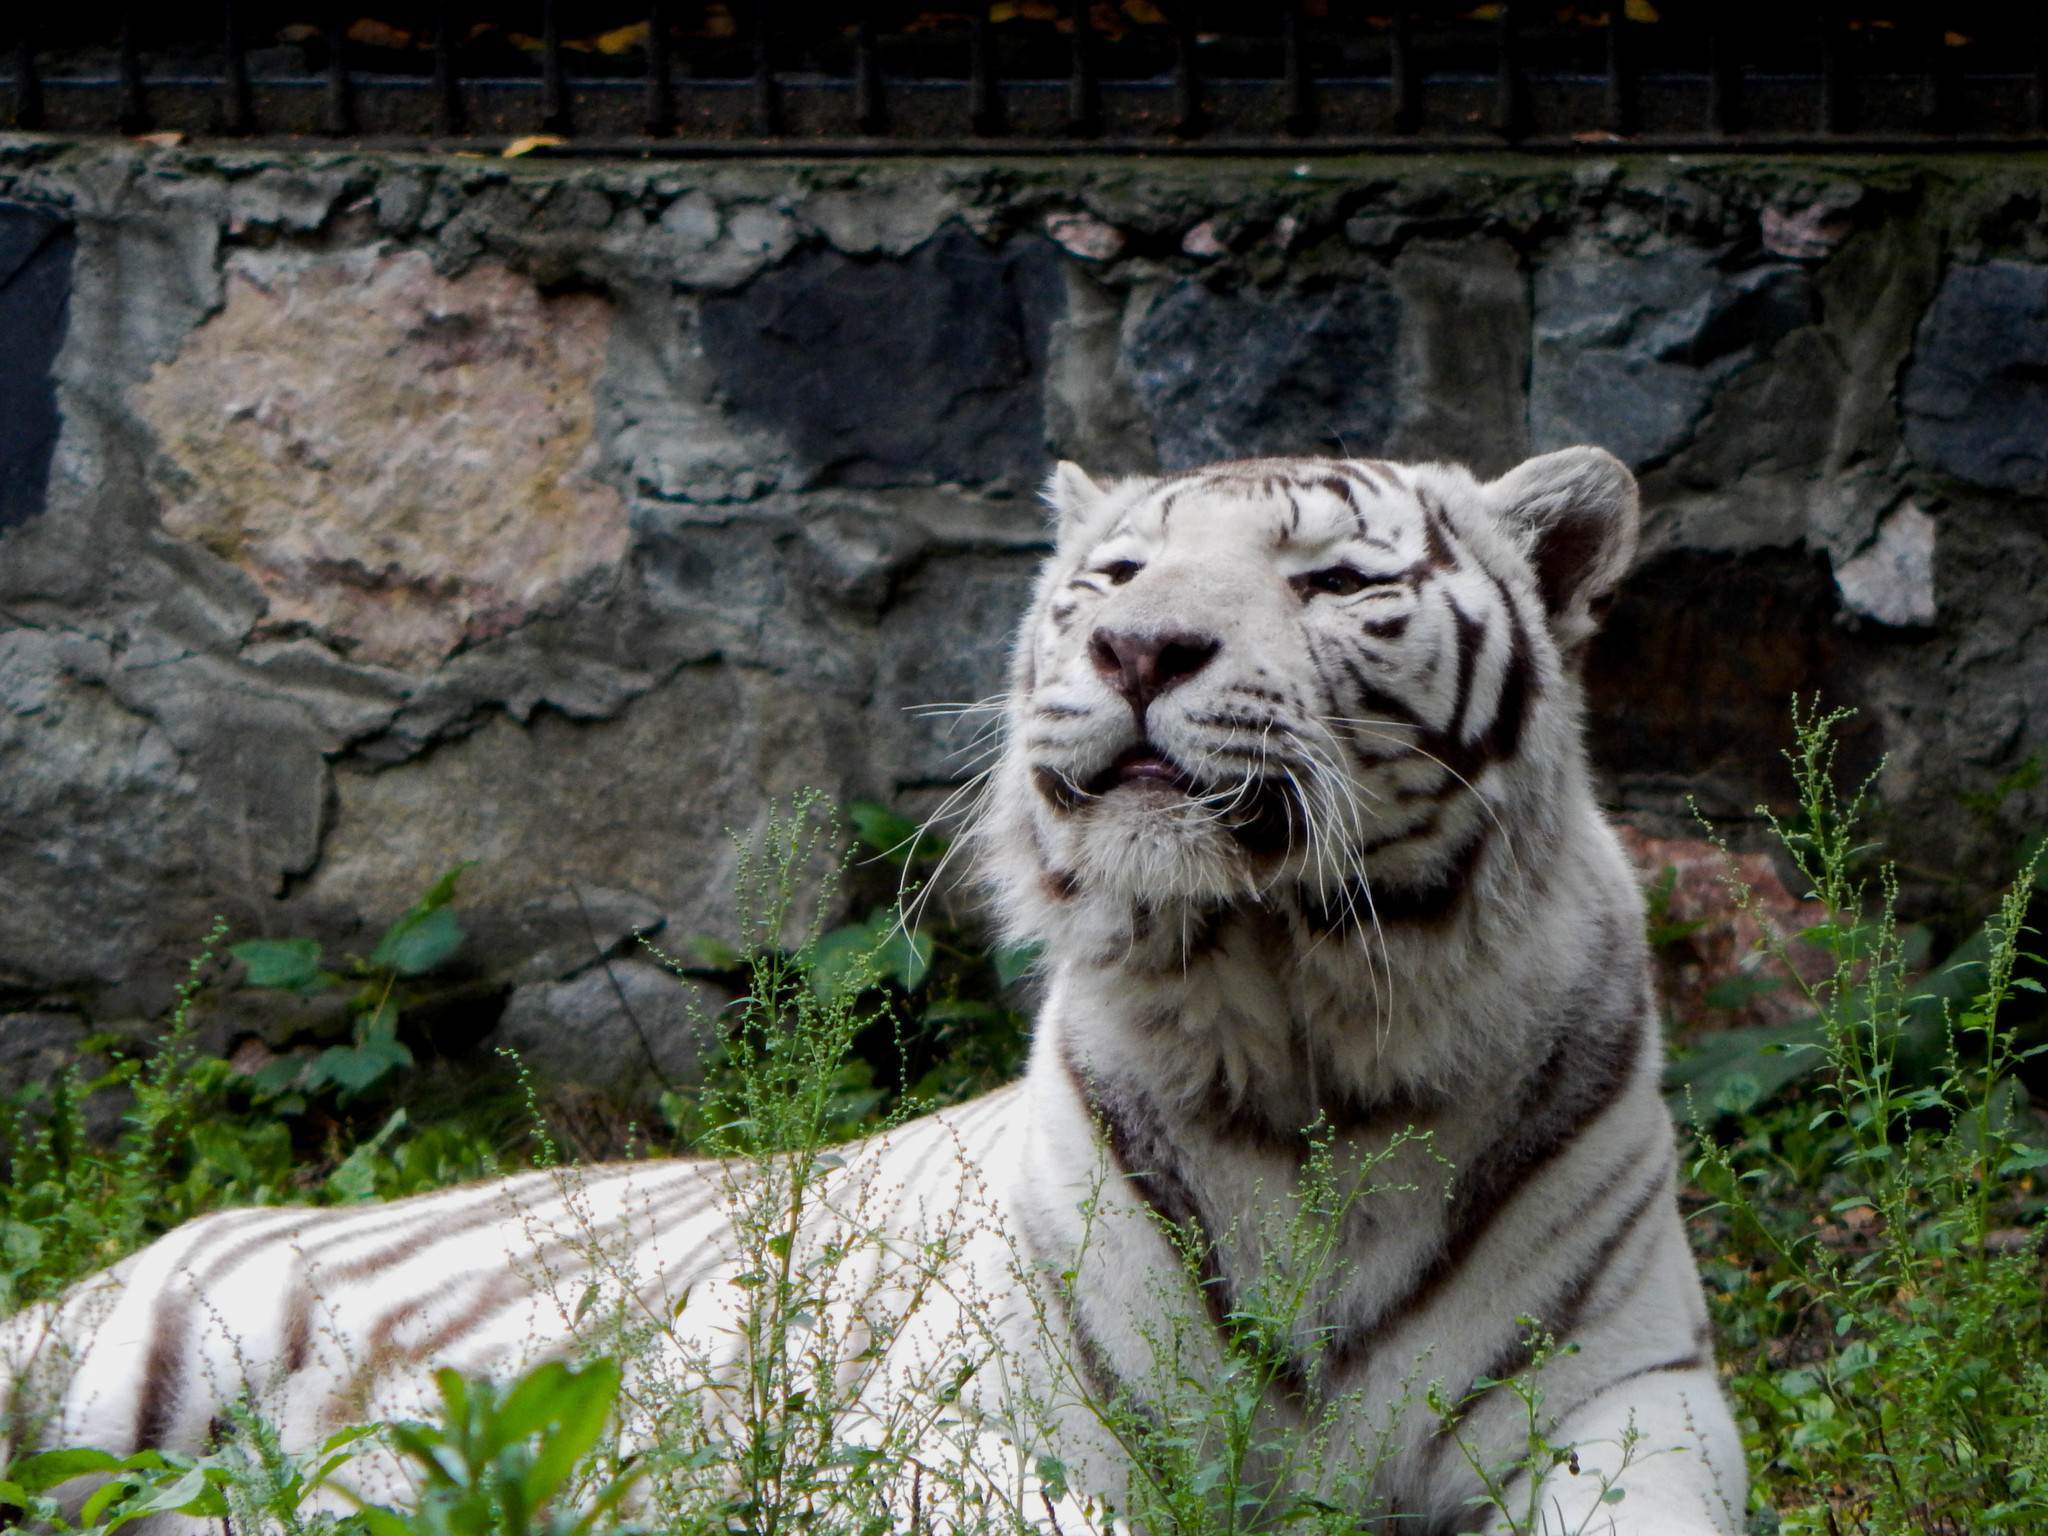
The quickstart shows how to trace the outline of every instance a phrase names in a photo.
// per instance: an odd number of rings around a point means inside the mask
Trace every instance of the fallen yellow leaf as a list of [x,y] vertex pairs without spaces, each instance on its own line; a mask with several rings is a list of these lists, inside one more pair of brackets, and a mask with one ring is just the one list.
[[598,35],[594,40],[595,50],[608,55],[622,55],[635,49],[645,47],[649,33],[649,25],[645,20],[617,28]]
[[1952,31],[1945,31],[1943,40],[1946,47],[1959,47],[1966,46],[1973,42],[1973,38],[1967,35]]
[[367,46],[395,49],[404,49],[411,43],[413,34],[390,25],[377,18],[365,17],[355,21],[348,29],[347,36],[351,41]]
[[537,134],[518,137],[508,143],[501,153],[504,158],[513,158],[526,155],[537,149],[564,144],[566,140],[560,136],[547,134]]
[[1151,0],[1123,0],[1122,9],[1124,15],[1137,24],[1150,26],[1166,24],[1168,19]]
[[160,149],[169,149],[177,147],[185,141],[186,135],[180,131],[160,131],[137,136],[136,142]]
[[1647,0],[1624,0],[1624,11],[1628,20],[1641,24],[1658,24],[1661,20],[1660,12]]
[[1504,7],[1499,4],[1483,4],[1467,12],[1460,13],[1462,19],[1478,21],[1494,21],[1499,19],[1503,12]]

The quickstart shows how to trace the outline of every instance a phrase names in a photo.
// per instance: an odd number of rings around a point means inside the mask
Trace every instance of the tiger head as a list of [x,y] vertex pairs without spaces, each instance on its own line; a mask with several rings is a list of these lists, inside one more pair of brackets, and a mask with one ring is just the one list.
[[1135,915],[1253,903],[1287,907],[1323,930],[1448,917],[1480,880],[1535,860],[1569,817],[1588,805],[1575,659],[1636,552],[1639,501],[1631,473],[1608,452],[1580,447],[1539,457],[1487,484],[1458,467],[1343,459],[1263,458],[1102,485],[1063,463],[1047,485],[1059,531],[1015,648],[1004,745],[982,821],[996,888],[1016,932],[1044,939],[1129,927]]

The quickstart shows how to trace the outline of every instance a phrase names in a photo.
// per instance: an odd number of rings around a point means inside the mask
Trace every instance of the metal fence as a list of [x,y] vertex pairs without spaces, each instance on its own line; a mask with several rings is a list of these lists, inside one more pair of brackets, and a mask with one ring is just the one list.
[[180,132],[200,137],[327,137],[394,144],[491,144],[538,134],[552,153],[1070,153],[1080,148],[1150,153],[1587,146],[1802,148],[1835,146],[2048,145],[2048,3],[1763,4],[1763,0],[1561,0],[1399,5],[1383,0],[974,0],[838,0],[646,0],[619,4],[285,3],[263,0],[82,6],[34,15],[18,0],[4,118],[18,128],[73,134]]

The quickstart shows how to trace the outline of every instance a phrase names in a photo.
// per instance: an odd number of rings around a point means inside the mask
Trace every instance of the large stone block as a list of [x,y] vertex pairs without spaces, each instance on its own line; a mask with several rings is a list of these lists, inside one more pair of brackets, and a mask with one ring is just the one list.
[[1951,267],[1921,325],[1902,394],[1907,442],[1916,459],[1932,470],[1986,487],[2036,494],[2048,493],[2048,266],[2007,259]]
[[988,764],[1007,680],[1011,635],[1031,596],[1036,557],[1022,556],[963,556],[929,562],[909,581],[880,623],[874,707],[876,731],[886,745],[885,756],[899,787],[960,783]]
[[872,486],[1005,480],[1033,483],[1044,467],[1042,390],[1048,330],[1061,302],[1056,253],[1046,241],[1020,237],[993,249],[954,224],[900,260],[855,260],[829,251],[805,250],[735,294],[703,301],[702,342],[726,397],[737,414],[787,440],[814,483]]
[[1218,293],[1193,278],[1171,286],[1127,321],[1123,370],[1151,427],[1161,467],[1175,470],[1219,459],[1290,453],[1379,453],[1394,423],[1398,309],[1391,284],[1382,276],[1311,291]]
[[1812,318],[1810,285],[1803,269],[1781,261],[1728,271],[1715,250],[1680,247],[1640,256],[1620,256],[1569,248],[1544,263],[1536,272],[1534,346],[1530,387],[1530,436],[1537,452],[1583,443],[1602,445],[1638,469],[1661,461],[1688,441],[1722,381]]
[[1529,279],[1513,246],[1495,237],[1460,240],[1416,240],[1407,245],[1392,265],[1392,280],[1399,303],[1398,375],[1394,389],[1396,417],[1383,451],[1388,457],[1407,460],[1446,460],[1465,464],[1484,477],[1501,474],[1521,461],[1529,452],[1528,395],[1531,317]]
[[593,387],[604,366],[611,308],[588,294],[546,300],[528,280],[482,265],[453,281],[436,275],[425,254],[365,248],[307,258],[288,251],[239,252],[229,261],[226,306],[137,392],[142,414],[161,437],[164,526],[250,571],[269,600],[268,632],[309,633],[355,659],[421,669],[531,619],[622,558],[627,542],[626,510],[616,491],[596,479]]
[[163,729],[72,675],[60,642],[40,629],[14,629],[0,635],[0,868],[0,977],[35,990],[118,983],[145,959],[165,929],[194,925],[205,828],[198,787]]
[[567,898],[594,887],[632,894],[666,918],[666,932],[733,934],[734,834],[746,835],[761,824],[769,801],[812,787],[840,799],[848,790],[847,708],[802,682],[754,668],[709,664],[687,667],[611,720],[575,722],[545,710],[523,726],[497,714],[472,733],[382,772],[337,774],[337,807],[319,867],[302,888],[306,903],[394,917],[445,869],[475,860],[462,886],[464,908],[516,916],[541,897]]
[[524,985],[514,992],[491,1039],[492,1045],[517,1051],[523,1063],[550,1080],[635,1096],[698,1084],[703,1076],[702,1059],[714,1040],[718,1002],[694,984],[645,959],[621,958],[604,962],[568,980]]
[[49,210],[16,204],[0,204],[0,337],[7,339],[0,351],[0,530],[40,513],[59,424],[52,370],[66,327],[74,242],[66,223]]

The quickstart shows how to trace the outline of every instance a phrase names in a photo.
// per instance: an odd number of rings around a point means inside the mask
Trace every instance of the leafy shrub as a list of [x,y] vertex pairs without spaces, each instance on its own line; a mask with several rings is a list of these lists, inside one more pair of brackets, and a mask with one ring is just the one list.
[[1804,1532],[1966,1532],[2048,1529],[2048,1370],[2043,1369],[2048,1327],[2034,1172],[2048,1165],[2048,1141],[2019,1081],[2023,1062],[2047,1048],[2023,1044],[2011,1005],[2017,993],[2040,992],[2023,945],[2039,855],[2032,855],[1977,939],[1929,978],[1916,978],[1895,909],[1896,883],[1887,865],[1868,872],[1855,832],[1867,789],[1845,796],[1834,786],[1831,732],[1842,715],[1796,714],[1798,812],[1771,825],[1830,917],[1799,937],[1833,956],[1833,973],[1806,987],[1815,1024],[1780,1047],[1811,1072],[1797,1092],[1773,1103],[1760,1083],[1723,1078],[1692,1173],[1717,1202],[1700,1215],[1706,1269],[1756,1467],[1759,1527]]
[[[0,1183],[0,1311],[11,1311],[121,1257],[194,1215],[225,1206],[271,1204],[292,1200],[335,1204],[421,1192],[496,1172],[506,1160],[479,1116],[415,1120],[406,1106],[379,1107],[372,1091],[389,1092],[413,1057],[395,1030],[422,981],[446,965],[465,937],[453,910],[459,868],[445,875],[384,934],[370,955],[326,970],[320,945],[307,939],[248,941],[231,949],[250,989],[301,995],[351,987],[352,1042],[312,1056],[286,1053],[249,1075],[197,1048],[196,1013],[210,989],[226,983],[220,959],[226,925],[217,923],[180,986],[164,1031],[146,1055],[127,1039],[101,1035],[86,1043],[112,1058],[109,1069],[91,1077],[74,1068],[0,1106],[0,1145],[7,1171]],[[126,1096],[119,1136],[110,1147],[88,1132],[92,1107]]]
[[348,1007],[352,1022],[352,1043],[328,1048],[309,1063],[292,1056],[280,1056],[251,1075],[251,1088],[261,1098],[275,1100],[278,1113],[302,1113],[306,1095],[335,1088],[345,1097],[363,1094],[396,1070],[415,1065],[411,1049],[398,1038],[398,1026],[414,985],[450,962],[467,938],[452,906],[464,864],[443,874],[419,901],[387,929],[367,957],[349,957],[339,971],[324,968],[323,946],[308,938],[245,941],[230,951],[244,966],[246,987],[310,997],[354,985]]

